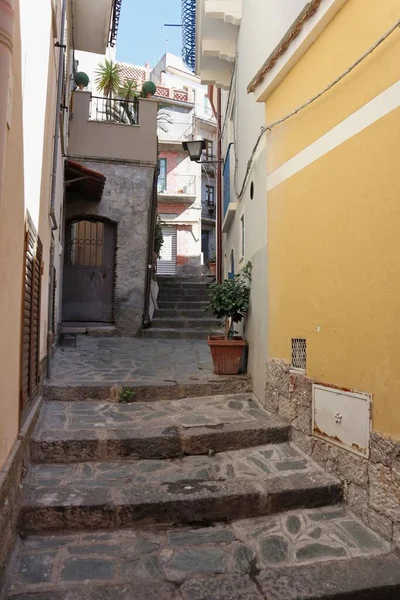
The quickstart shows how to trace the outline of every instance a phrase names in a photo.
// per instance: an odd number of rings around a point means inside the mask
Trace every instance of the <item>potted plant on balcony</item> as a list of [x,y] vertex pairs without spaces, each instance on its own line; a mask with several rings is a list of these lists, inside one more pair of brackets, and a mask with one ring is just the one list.
[[225,332],[224,336],[209,336],[208,341],[212,356],[215,374],[238,374],[244,349],[246,345],[246,340],[236,335],[234,328],[235,324],[240,322],[246,315],[249,307],[252,264],[248,262],[241,272],[230,279],[226,279],[221,283],[215,282],[209,285],[210,292],[208,309],[220,320],[224,320]]
[[207,261],[207,264],[211,272],[215,277],[216,273],[216,256],[214,251],[213,253],[211,253]]

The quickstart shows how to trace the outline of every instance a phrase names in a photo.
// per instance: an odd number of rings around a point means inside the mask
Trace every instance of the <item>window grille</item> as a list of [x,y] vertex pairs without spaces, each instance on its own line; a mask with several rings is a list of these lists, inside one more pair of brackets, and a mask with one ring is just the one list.
[[293,369],[305,371],[306,369],[307,356],[306,339],[300,338],[292,338],[292,357],[291,368]]

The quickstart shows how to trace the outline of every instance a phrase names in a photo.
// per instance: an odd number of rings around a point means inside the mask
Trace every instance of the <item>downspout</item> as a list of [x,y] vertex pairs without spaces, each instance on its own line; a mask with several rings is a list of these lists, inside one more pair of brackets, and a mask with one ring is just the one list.
[[150,312],[150,304],[151,286],[153,271],[154,247],[157,210],[157,202],[158,198],[157,189],[157,184],[159,172],[158,164],[155,169],[153,181],[152,197],[149,208],[148,246],[145,293],[142,326],[145,329],[149,328],[151,323]]
[[[58,150],[60,131],[60,119],[62,94],[64,79],[65,51],[65,29],[67,5],[67,0],[63,0],[62,6],[60,30],[60,39],[58,44],[56,44],[59,48],[59,54],[57,78],[57,87],[53,151],[52,172],[50,208],[49,213],[52,223],[52,232],[58,229],[57,219],[55,213],[55,202],[57,182]],[[52,240],[50,245],[49,260],[49,287],[48,310],[48,325],[47,348],[47,376],[50,380],[52,376],[52,353],[54,333],[53,314],[53,297],[54,275],[54,245]]]
[[61,17],[60,36],[60,40],[58,44],[55,45],[59,47],[58,75],[57,87],[56,108],[54,132],[53,154],[52,175],[50,210],[50,217],[52,221],[52,230],[54,231],[58,229],[57,221],[55,213],[56,182],[57,178],[58,152],[60,120],[62,91],[63,90],[64,76],[65,52],[65,28],[67,4],[67,0],[63,0]]
[[12,81],[10,81],[13,45],[14,25],[15,16],[14,9],[14,0],[0,0],[0,211],[4,176],[6,150],[7,132],[7,116],[11,89]]
[[216,222],[217,246],[217,251],[216,255],[217,261],[217,280],[220,284],[223,278],[222,273],[222,193],[222,118],[222,97],[221,88],[217,88],[217,133],[218,137],[217,152],[217,218]]

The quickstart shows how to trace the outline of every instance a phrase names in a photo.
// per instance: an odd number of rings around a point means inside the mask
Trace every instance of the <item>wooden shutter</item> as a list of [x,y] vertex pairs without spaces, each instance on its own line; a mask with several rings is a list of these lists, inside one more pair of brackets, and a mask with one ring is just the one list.
[[21,383],[21,410],[25,407],[29,400],[35,397],[38,393],[40,358],[40,308],[42,259],[43,249],[42,244],[36,232],[33,224],[28,214],[26,227],[25,250],[25,276],[23,310]]

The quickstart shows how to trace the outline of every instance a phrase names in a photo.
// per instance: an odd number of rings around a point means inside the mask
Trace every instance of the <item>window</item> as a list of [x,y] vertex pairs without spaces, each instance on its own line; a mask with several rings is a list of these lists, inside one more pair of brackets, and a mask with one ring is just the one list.
[[214,156],[213,151],[213,141],[209,140],[206,139],[205,142],[206,145],[205,150],[205,154],[206,160],[213,160]]
[[81,220],[81,221],[72,222],[69,226],[69,234],[67,238],[67,251],[65,255],[65,261],[67,265],[74,266],[99,267],[103,266],[103,252],[104,230],[104,222],[96,221]]
[[205,204],[210,207],[214,207],[215,205],[215,187],[210,185],[206,185],[205,188]]
[[243,214],[240,220],[241,234],[241,258],[244,258],[245,252],[245,225],[244,216]]
[[165,158],[160,158],[159,161],[159,175],[158,179],[157,188],[158,193],[165,192],[167,189],[167,159]]

